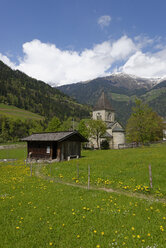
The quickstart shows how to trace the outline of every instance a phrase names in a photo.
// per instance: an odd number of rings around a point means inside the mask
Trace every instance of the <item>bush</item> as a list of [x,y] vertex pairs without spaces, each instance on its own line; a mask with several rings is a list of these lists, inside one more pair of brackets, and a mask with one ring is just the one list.
[[107,140],[103,140],[100,145],[101,149],[105,149],[103,150],[109,149],[109,142]]

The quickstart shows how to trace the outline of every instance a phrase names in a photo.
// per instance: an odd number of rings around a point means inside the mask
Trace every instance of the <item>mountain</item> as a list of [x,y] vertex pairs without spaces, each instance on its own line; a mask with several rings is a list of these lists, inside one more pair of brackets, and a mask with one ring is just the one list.
[[128,118],[130,117],[135,98],[137,97],[140,98],[146,102],[159,114],[164,117],[166,116],[164,109],[166,109],[166,82],[158,79],[147,79],[120,73],[121,74],[113,74],[109,76],[105,77],[98,78],[85,82],[80,82],[75,84],[65,85],[58,87],[62,92],[70,96],[79,102],[83,104],[89,104],[93,107],[103,90],[107,95],[107,96],[116,112],[116,116],[117,120],[121,122],[124,126],[126,123]]
[[55,115],[62,120],[66,117],[73,116],[71,117],[76,117],[80,118],[89,116],[90,109],[86,106],[84,106],[78,103],[65,94],[43,82],[30,77],[18,70],[13,70],[1,61],[0,62],[0,103],[2,103],[15,106],[19,108],[23,109],[39,114],[48,118],[49,119]]

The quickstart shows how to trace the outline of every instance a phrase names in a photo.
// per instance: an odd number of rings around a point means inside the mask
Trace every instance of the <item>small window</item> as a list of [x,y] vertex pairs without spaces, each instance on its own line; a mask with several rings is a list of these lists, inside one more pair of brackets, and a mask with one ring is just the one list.
[[101,114],[99,113],[97,113],[97,120],[101,120],[102,118]]
[[47,146],[46,153],[49,154],[50,154],[50,146]]

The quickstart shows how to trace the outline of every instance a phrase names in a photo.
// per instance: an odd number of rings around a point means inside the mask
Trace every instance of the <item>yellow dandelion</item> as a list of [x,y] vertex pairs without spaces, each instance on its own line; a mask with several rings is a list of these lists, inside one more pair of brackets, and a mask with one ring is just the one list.
[[80,235],[77,235],[77,238],[80,238]]
[[136,229],[133,227],[131,227],[131,230],[134,231]]
[[104,236],[104,232],[102,230],[101,235]]
[[17,230],[21,228],[19,227],[18,225],[16,228]]
[[145,241],[143,238],[142,242],[144,243]]
[[149,237],[152,235],[149,233],[146,235]]
[[101,246],[99,244],[95,247],[97,248],[100,248]]
[[96,235],[97,231],[96,230],[93,231]]
[[48,244],[51,246],[54,244],[51,242]]
[[140,235],[137,235],[137,238],[140,239]]

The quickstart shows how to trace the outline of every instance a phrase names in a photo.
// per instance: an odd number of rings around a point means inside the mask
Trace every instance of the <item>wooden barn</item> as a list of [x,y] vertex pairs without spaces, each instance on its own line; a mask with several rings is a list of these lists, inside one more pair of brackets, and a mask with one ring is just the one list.
[[26,141],[27,143],[28,154],[28,158],[39,160],[40,159],[52,160],[55,159],[58,161],[67,160],[71,158],[77,157],[77,158],[81,156],[81,142],[88,142],[88,140],[81,135],[81,134],[76,131],[65,131],[67,132],[38,133],[33,134],[27,137],[22,139],[22,141]]

